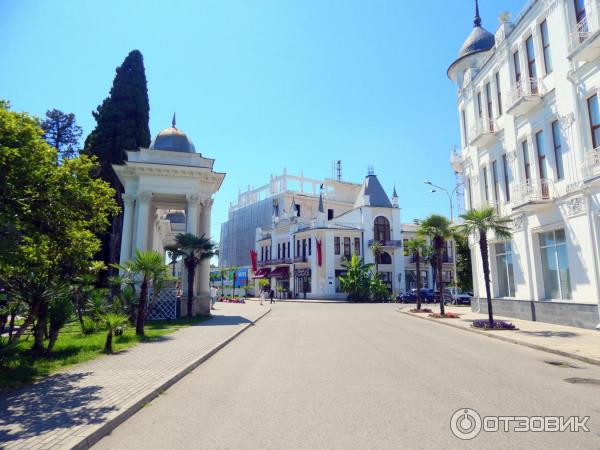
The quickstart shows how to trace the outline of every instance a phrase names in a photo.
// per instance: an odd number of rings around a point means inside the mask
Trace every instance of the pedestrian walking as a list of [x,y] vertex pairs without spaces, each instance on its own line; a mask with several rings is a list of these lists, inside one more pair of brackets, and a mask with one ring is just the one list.
[[274,291],[272,288],[269,293],[270,301],[271,304],[275,303],[274,302]]
[[265,292],[262,288],[259,296],[260,301],[260,305],[263,305],[263,301],[265,296]]
[[218,290],[215,285],[212,285],[210,289],[211,305],[211,310],[215,310],[215,304],[217,300]]

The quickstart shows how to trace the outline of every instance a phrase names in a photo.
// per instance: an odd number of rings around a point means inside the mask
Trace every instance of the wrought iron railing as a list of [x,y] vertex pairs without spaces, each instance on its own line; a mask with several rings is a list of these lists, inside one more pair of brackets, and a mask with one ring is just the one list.
[[596,175],[600,175],[600,146],[590,151],[585,154],[584,158],[583,167],[582,169],[584,178],[590,178]]
[[483,135],[488,135],[493,134],[497,131],[496,126],[494,118],[484,117],[480,119],[471,127],[469,135],[472,141],[476,140]]
[[588,19],[589,18],[585,17],[577,24],[574,30],[570,33],[569,50],[572,52],[578,49],[590,36],[592,33],[588,30],[590,29]]
[[370,246],[375,242],[379,242],[382,246],[387,247],[401,247],[402,245],[402,241],[400,240],[381,240],[373,239],[368,241],[368,246]]
[[542,78],[524,78],[514,84],[508,94],[509,100],[511,106],[523,98],[534,97],[542,97],[545,93],[545,87]]
[[516,186],[513,190],[511,202],[513,206],[517,206],[532,202],[552,199],[555,195],[554,190],[554,186],[551,180],[544,179],[540,180],[529,180],[524,184]]

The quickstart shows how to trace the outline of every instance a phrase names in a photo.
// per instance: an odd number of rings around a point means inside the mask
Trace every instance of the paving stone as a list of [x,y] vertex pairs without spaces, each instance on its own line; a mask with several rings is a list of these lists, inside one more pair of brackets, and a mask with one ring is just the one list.
[[71,448],[116,417],[127,408],[139,401],[178,374],[198,358],[247,326],[269,310],[256,304],[223,304],[209,321],[179,330],[158,341],[140,344],[116,355],[98,357],[91,361],[73,366],[26,387],[0,394],[0,448],[10,449],[31,448]]

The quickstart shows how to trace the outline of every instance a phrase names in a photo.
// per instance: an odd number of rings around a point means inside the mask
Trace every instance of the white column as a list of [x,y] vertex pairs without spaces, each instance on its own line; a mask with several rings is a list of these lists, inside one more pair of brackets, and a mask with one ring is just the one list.
[[[202,208],[200,218],[200,226],[199,235],[204,235],[205,238],[211,238],[211,211],[213,203],[213,200],[209,198],[204,200],[202,203]],[[209,290],[210,272],[210,259],[203,259],[199,265],[198,284],[196,288],[199,296],[208,295]]]
[[135,196],[128,194],[123,194],[122,197],[124,206],[123,217],[123,228],[121,240],[120,259],[120,264],[122,264],[129,260],[131,256],[132,239]]
[[198,227],[199,205],[200,196],[197,194],[187,194],[186,197],[187,201],[186,218],[186,233],[190,233],[198,236]]
[[134,238],[134,249],[138,249],[141,251],[146,251],[148,247],[148,238],[150,205],[152,197],[152,192],[143,191],[142,192],[138,192],[136,206],[136,226]]

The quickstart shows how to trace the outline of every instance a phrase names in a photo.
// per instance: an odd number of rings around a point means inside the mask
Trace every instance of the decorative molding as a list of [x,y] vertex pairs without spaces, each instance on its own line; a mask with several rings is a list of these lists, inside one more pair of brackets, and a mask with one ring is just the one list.
[[196,193],[191,193],[193,194],[186,194],[186,198],[188,205],[189,206],[193,206],[198,205],[201,199],[201,197],[200,195]]
[[508,151],[510,152],[506,152],[507,162],[509,163],[513,163],[516,159],[517,158],[516,151]]
[[137,196],[138,201],[143,202],[150,202],[152,199],[153,194],[149,191],[138,191]]
[[565,212],[568,217],[571,217],[583,214],[586,212],[585,197],[582,195],[578,195],[570,198],[566,200],[563,204]]
[[479,182],[479,174],[478,176],[477,174],[473,176],[471,180],[473,184],[478,184]]
[[513,217],[513,230],[515,231],[519,231],[523,230],[524,226],[525,218],[525,214],[519,214],[514,216]]
[[571,112],[567,114],[562,116],[559,116],[559,122],[561,130],[564,132],[568,131],[572,126],[575,121],[575,117],[573,112]]
[[203,208],[212,208],[214,201],[212,198],[205,198],[201,200],[201,204]]
[[136,196],[131,194],[122,194],[122,198],[124,205],[129,207],[133,207],[134,201],[136,200]]

